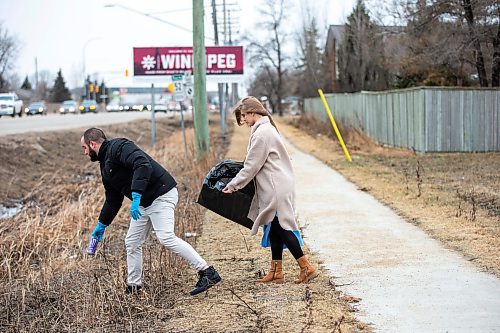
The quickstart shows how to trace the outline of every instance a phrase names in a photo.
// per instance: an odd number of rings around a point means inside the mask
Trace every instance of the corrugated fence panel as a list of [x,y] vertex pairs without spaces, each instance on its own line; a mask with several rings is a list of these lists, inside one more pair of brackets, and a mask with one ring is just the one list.
[[387,140],[387,144],[394,146],[394,128],[393,124],[394,118],[393,97],[393,94],[386,94],[387,108],[388,111],[387,116],[387,133],[388,137]]
[[493,144],[494,150],[500,150],[500,92],[497,92],[494,96],[493,100],[495,105],[498,107],[494,107],[493,112]]
[[473,91],[464,91],[463,112],[463,143],[464,141],[463,151],[472,151],[472,128],[473,124],[472,119],[472,105]]
[[[422,152],[449,152],[500,151],[500,89],[463,89],[436,87],[420,87],[408,89],[379,92],[364,92],[352,94],[329,94],[325,96],[336,122],[342,127],[349,126],[362,130],[370,137],[380,143],[397,147],[412,148]],[[304,103],[304,111],[321,121],[330,122],[320,98],[307,98]]]
[[425,99],[424,90],[420,90],[415,92],[417,97],[416,104],[416,111],[414,119],[417,124],[416,133],[419,135],[415,143],[415,149],[418,151],[425,151],[425,132],[426,134],[425,125],[425,103],[424,105]]
[[400,123],[399,101],[399,95],[396,93],[392,94],[391,93],[391,97],[393,108],[393,140],[390,144],[393,146],[398,147],[400,146],[401,138],[401,129],[399,125]]
[[484,133],[485,141],[485,150],[491,151],[495,148],[494,141],[494,135],[493,126],[490,125],[494,123],[494,114],[496,113],[494,108],[495,96],[492,91],[487,91],[485,95],[485,129]]
[[463,91],[456,91],[451,97],[450,95],[451,101],[451,119],[450,144],[449,151],[463,151],[464,144],[463,135],[464,124],[463,121]]
[[399,105],[400,121],[400,125],[401,137],[400,135],[401,140],[399,143],[399,147],[409,147],[408,144],[408,119],[406,98],[407,96],[405,93],[401,92],[402,93],[398,93],[399,97]]
[[425,102],[425,114],[426,144],[425,151],[435,151],[437,146],[436,142],[436,138],[433,134],[436,132],[435,128],[437,121],[436,115],[432,112],[433,110],[432,106],[433,102],[431,92],[430,90],[424,90]]
[[473,129],[474,133],[473,138],[474,139],[473,144],[473,151],[479,151],[480,147],[484,145],[484,140],[485,108],[485,99],[480,97],[483,95],[476,91],[474,93],[474,98],[475,110],[473,110],[474,120],[474,124]]
[[414,99],[413,92],[409,92],[411,93],[406,94],[406,103],[407,125],[407,147],[414,147],[415,138],[414,125]]

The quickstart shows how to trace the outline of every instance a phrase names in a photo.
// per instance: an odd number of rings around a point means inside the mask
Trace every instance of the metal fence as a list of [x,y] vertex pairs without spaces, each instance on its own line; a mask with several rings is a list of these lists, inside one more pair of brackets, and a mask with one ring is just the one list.
[[[350,94],[329,94],[325,96],[335,119],[340,124],[360,129],[370,137],[380,143],[395,147],[412,148],[421,152],[473,152],[500,151],[500,89],[464,89],[437,87],[419,87],[407,89],[378,92],[365,92]],[[320,120],[330,122],[320,98],[307,98],[304,103],[304,112]]]

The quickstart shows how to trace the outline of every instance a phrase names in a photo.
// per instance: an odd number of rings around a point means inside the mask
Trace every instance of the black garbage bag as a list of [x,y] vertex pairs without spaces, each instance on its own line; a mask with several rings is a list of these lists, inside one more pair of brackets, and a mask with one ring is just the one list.
[[197,203],[218,214],[230,220],[250,229],[253,227],[253,221],[247,217],[255,191],[254,179],[245,187],[237,191],[230,194],[223,193],[222,190],[236,175],[243,167],[243,163],[231,160],[224,160],[211,169],[205,178],[203,185],[198,198]]

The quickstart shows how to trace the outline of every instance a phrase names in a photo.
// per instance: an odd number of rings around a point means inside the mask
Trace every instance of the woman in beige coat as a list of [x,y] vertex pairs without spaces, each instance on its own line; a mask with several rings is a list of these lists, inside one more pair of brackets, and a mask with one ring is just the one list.
[[243,98],[235,107],[234,112],[238,125],[246,124],[251,127],[251,134],[244,166],[235,177],[223,190],[224,193],[231,193],[245,187],[254,177],[256,182],[256,192],[248,217],[255,221],[251,231],[252,236],[257,234],[259,226],[263,226],[264,234],[261,245],[267,248],[270,244],[272,256],[271,267],[267,275],[256,281],[266,283],[272,282],[281,283],[285,282],[282,266],[283,249],[287,247],[298,262],[300,269],[300,274],[295,283],[307,282],[318,275],[318,270],[309,263],[301,248],[302,241],[295,218],[294,209],[294,176],[290,158],[272,118],[259,100],[251,96]]

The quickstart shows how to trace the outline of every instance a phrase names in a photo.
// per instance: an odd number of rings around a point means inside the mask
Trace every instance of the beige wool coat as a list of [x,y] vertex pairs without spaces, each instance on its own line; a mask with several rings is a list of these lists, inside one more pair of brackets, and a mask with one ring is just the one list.
[[252,179],[256,179],[256,192],[248,216],[255,222],[251,230],[252,235],[257,234],[259,226],[271,223],[276,213],[278,213],[279,223],[283,229],[293,231],[298,230],[294,210],[295,185],[291,160],[278,132],[270,122],[269,117],[263,116],[252,126],[251,133],[244,166],[227,186],[234,191],[238,190],[246,186]]

